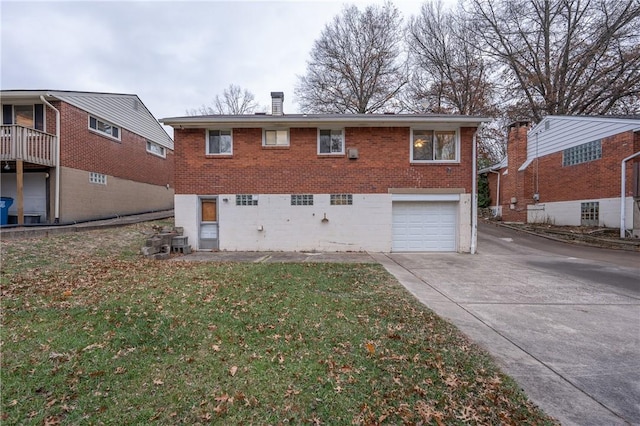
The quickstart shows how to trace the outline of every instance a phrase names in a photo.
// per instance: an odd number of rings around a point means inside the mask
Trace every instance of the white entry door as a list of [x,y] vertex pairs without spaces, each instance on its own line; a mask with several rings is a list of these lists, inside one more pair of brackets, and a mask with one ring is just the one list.
[[393,235],[392,248],[393,252],[414,251],[435,251],[446,252],[457,251],[457,218],[458,202],[447,202],[399,201],[393,203]]

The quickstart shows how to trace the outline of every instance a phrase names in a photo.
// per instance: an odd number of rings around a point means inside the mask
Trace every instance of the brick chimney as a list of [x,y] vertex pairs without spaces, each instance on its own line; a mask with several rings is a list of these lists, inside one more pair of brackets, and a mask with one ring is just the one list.
[[501,201],[502,207],[502,220],[506,222],[516,222],[527,223],[527,205],[531,200],[526,200],[526,194],[529,194],[526,176],[526,171],[517,171],[527,159],[527,134],[530,128],[530,122],[527,120],[519,120],[511,123],[508,127],[507,149],[508,165],[508,175],[503,176]]
[[283,115],[283,109],[284,93],[282,92],[271,92],[272,104],[272,115]]

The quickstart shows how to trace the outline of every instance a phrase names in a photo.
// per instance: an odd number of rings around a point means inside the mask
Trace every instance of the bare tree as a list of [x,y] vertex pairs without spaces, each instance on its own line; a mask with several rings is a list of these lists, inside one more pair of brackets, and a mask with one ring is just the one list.
[[223,92],[222,96],[216,95],[211,106],[207,106],[203,104],[200,108],[188,110],[187,115],[212,115],[217,114],[234,115],[249,114],[253,113],[258,106],[253,93],[234,84],[230,84]]
[[495,115],[497,111],[495,103],[495,87],[491,74],[495,66],[485,57],[469,28],[469,24],[463,10],[443,9],[442,2],[438,0],[424,3],[419,14],[411,18],[407,30],[407,41],[411,59],[412,79],[405,91],[405,105],[408,110],[416,112],[448,113],[468,115]]
[[342,14],[335,17],[333,21],[325,27],[319,39],[315,41],[305,75],[298,77],[296,95],[301,111],[311,113],[370,113],[393,107],[392,102],[406,82],[406,64],[402,57],[402,21],[399,11],[388,1],[383,5],[369,5],[363,12],[353,5],[344,8]]
[[505,80],[516,99],[522,99],[535,122],[548,114],[603,114],[623,111],[639,113],[638,95],[640,91],[640,0],[470,0],[470,14],[477,36],[484,41],[488,53],[505,65]]

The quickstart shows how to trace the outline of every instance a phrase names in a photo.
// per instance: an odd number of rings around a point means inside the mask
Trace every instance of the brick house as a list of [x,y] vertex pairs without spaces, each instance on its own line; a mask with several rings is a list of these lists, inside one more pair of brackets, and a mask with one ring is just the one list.
[[505,222],[553,223],[558,225],[620,227],[623,220],[627,235],[633,231],[636,237],[640,236],[640,176],[640,117],[586,116],[547,116],[533,128],[527,121],[512,123],[509,128],[506,159],[500,164],[478,171],[488,176],[493,209]]
[[24,223],[65,223],[173,208],[173,140],[136,95],[65,91],[4,90],[0,92],[2,108],[2,125],[0,129],[1,195],[15,199],[9,210],[9,222]]
[[286,114],[282,112],[283,92],[272,92],[272,114],[199,116],[167,118],[159,120],[174,128],[176,170],[175,221],[189,238],[190,245],[199,250],[372,251],[452,251],[467,252],[475,250],[475,222],[472,218],[472,193],[475,183],[475,130],[485,119],[463,116],[371,114],[338,114],[332,115]]

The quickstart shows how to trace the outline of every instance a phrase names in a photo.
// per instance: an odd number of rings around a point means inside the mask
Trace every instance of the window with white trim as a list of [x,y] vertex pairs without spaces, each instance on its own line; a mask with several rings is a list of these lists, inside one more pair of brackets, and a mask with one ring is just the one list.
[[92,130],[112,138],[115,139],[120,140],[120,128],[112,124],[97,118],[93,116],[89,116],[89,128]]
[[330,205],[352,205],[353,203],[353,195],[351,194],[330,194]]
[[601,140],[597,140],[589,142],[580,145],[565,149],[563,152],[563,166],[567,166],[574,165],[596,160],[602,158],[602,153]]
[[147,149],[146,147],[147,152],[158,156],[164,158],[166,157],[166,148],[163,146],[159,144],[149,141],[147,141],[146,143]]
[[273,147],[274,146],[289,146],[289,129],[265,129],[263,133],[263,146]]
[[313,194],[292,194],[291,197],[291,205],[294,206],[309,206],[313,205]]
[[232,131],[228,129],[216,129],[214,130],[208,130],[207,132],[206,155],[231,155],[233,148]]
[[456,131],[430,130],[413,129],[411,139],[411,162],[459,162],[459,143]]
[[92,172],[90,172],[89,178],[89,182],[91,183],[105,185],[107,184],[107,176],[104,174]]
[[258,204],[258,195],[244,194],[237,194],[236,197],[236,205],[239,206],[257,206]]
[[343,130],[339,129],[318,129],[318,154],[344,154],[344,134]]

